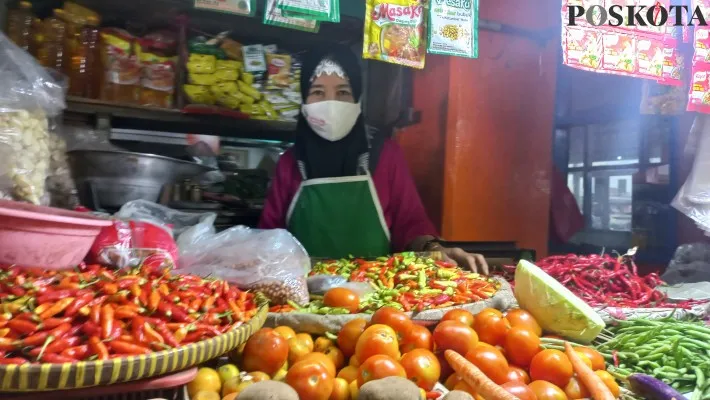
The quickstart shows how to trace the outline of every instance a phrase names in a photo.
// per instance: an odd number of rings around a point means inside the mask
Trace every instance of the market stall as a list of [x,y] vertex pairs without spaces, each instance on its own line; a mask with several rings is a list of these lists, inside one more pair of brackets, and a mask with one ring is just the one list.
[[[548,35],[479,18],[478,1],[332,0],[317,2],[296,0],[194,1],[162,0],[129,12],[135,3],[21,2],[8,5],[7,36],[0,34],[0,145],[0,206],[0,398],[19,399],[45,397],[213,400],[281,399],[285,400],[428,399],[710,399],[710,329],[703,321],[710,310],[708,299],[679,296],[655,274],[640,273],[635,263],[636,249],[620,254],[550,256],[533,263],[535,250],[518,250],[514,244],[490,246],[491,254],[511,262],[488,275],[464,269],[439,252],[396,252],[368,257],[316,258],[286,229],[257,230],[225,221],[223,210],[259,211],[270,176],[247,170],[239,150],[220,158],[207,139],[174,136],[183,132],[291,142],[304,96],[301,91],[302,53],[335,41],[349,44],[366,61],[365,114],[379,121],[373,132],[418,122],[406,89],[413,69],[426,70],[428,54],[469,59],[479,57],[479,29],[502,33],[544,46]],[[625,74],[682,87],[682,46],[688,29],[611,29],[583,23],[561,28],[565,65],[599,72]],[[137,139],[149,131],[159,144],[171,139],[187,147],[188,159],[146,153],[146,145],[119,148],[114,133]],[[699,225],[705,226],[704,207],[680,196],[676,206],[693,212]],[[692,84],[689,110],[704,112],[702,86]],[[693,80],[702,71],[703,36],[696,33]],[[579,5],[564,1],[561,16],[569,20],[569,7]],[[459,243],[464,248],[486,247],[484,243]]]

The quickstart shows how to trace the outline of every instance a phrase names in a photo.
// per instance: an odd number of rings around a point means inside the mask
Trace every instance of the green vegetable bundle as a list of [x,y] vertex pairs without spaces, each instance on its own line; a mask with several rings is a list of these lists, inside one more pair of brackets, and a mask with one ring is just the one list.
[[691,400],[710,399],[710,345],[710,327],[701,322],[678,321],[670,317],[665,319],[653,320],[645,319],[619,320],[612,326],[608,328],[612,336],[601,335],[602,341],[597,346],[598,350],[613,360],[614,366],[608,369],[623,379],[634,373],[642,373],[651,375],[665,382],[681,393],[693,393]]

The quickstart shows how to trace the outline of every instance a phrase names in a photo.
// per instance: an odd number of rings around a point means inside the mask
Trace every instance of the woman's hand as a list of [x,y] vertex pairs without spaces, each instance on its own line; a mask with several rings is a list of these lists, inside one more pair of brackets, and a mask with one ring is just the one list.
[[488,275],[489,271],[488,265],[484,257],[480,254],[468,253],[460,248],[447,248],[441,247],[436,251],[441,251],[444,255],[447,261],[454,262],[460,267],[469,269],[472,271]]

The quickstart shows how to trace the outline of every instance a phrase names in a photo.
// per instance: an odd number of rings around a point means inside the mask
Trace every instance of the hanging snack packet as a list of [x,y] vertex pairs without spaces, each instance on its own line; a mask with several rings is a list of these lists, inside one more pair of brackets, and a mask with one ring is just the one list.
[[311,20],[300,18],[288,17],[284,15],[282,10],[277,6],[284,0],[266,0],[266,8],[264,12],[263,22],[265,25],[269,25],[293,29],[314,33],[319,32],[319,21]]
[[573,67],[580,69],[597,71],[602,65],[603,50],[601,33],[597,30],[573,27],[564,27],[562,40],[563,48],[563,56],[564,64]]
[[688,102],[687,111],[693,111],[697,112],[710,113],[710,83],[709,79],[710,65],[704,63],[695,65],[693,69],[693,73]]
[[657,80],[661,80],[663,76],[664,57],[664,45],[662,40],[651,36],[639,36],[637,43],[637,50],[638,72],[641,77],[650,77]]
[[433,0],[429,9],[428,40],[427,53],[472,58],[478,58],[478,0],[466,0],[458,2],[448,2],[444,0]]
[[602,69],[607,72],[626,75],[635,74],[637,70],[636,55],[636,37],[630,34],[614,32],[604,32],[602,39],[604,51]]
[[710,63],[710,27],[697,26],[695,29],[694,44],[694,50],[693,63],[703,62],[706,63]]
[[327,22],[340,23],[340,0],[281,0],[276,4],[282,11],[284,16],[289,17],[303,18],[303,19]]
[[664,47],[663,51],[664,55],[662,78],[659,82],[665,85],[679,86],[683,86],[683,71],[685,67],[685,57],[681,51],[677,47],[677,41],[670,39],[664,42]]
[[420,69],[424,68],[425,62],[424,23],[425,25],[424,13],[425,9],[419,0],[367,0],[363,47],[363,58],[383,61]]

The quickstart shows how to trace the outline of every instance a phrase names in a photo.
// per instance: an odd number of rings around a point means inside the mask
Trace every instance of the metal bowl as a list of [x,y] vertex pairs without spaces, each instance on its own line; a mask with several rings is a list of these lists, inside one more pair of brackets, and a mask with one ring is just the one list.
[[73,177],[80,191],[82,203],[110,209],[120,208],[124,204],[133,200],[142,199],[157,202],[164,185],[191,178],[214,169],[203,165],[162,156],[148,154],[118,151],[90,150],[74,150],[67,153]]

